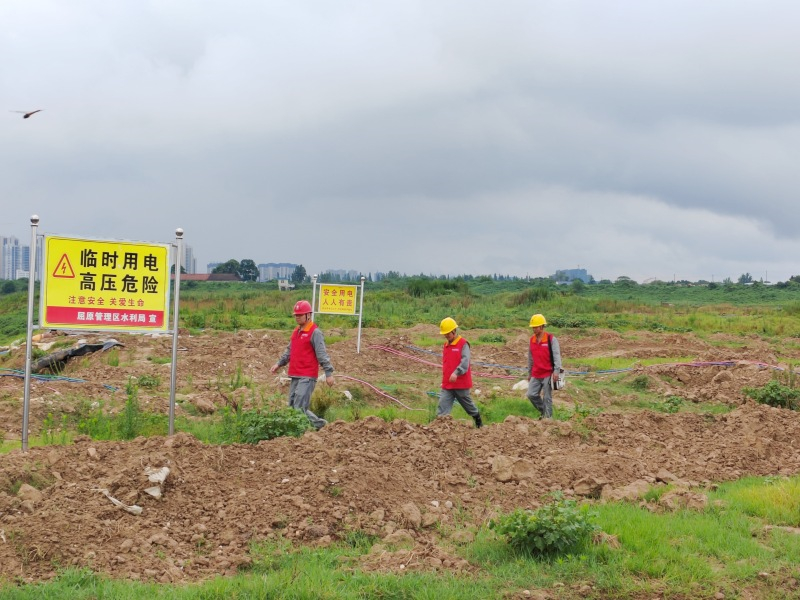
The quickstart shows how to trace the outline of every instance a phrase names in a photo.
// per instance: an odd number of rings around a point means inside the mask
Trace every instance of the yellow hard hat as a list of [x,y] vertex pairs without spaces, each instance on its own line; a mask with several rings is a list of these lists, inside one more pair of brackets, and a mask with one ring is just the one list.
[[451,332],[455,330],[458,326],[455,320],[450,317],[446,317],[441,321],[440,326],[440,334],[444,335]]
[[530,320],[530,327],[535,327],[542,326],[547,324],[545,317],[541,314],[534,314]]

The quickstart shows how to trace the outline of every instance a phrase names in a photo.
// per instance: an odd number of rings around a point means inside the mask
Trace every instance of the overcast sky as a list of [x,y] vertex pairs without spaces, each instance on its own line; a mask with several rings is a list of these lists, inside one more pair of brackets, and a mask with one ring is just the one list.
[[[211,4],[178,0],[1,0],[0,13],[0,233],[30,241],[30,215],[39,214],[41,234],[170,243],[181,226],[203,273],[207,263],[236,259],[303,264],[310,275],[330,269],[435,274],[494,274],[548,276],[558,269],[585,268],[596,278],[721,280],[748,272],[757,280],[783,281],[800,272],[800,75],[800,2],[740,0],[502,0],[498,2],[463,0],[228,0]],[[27,120],[14,111],[43,110]]]

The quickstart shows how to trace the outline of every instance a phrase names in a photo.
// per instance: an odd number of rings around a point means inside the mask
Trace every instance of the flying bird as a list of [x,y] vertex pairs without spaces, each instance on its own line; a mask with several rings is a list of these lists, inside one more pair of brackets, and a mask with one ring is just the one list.
[[11,111],[18,113],[23,114],[23,119],[27,119],[37,112],[41,112],[42,109],[38,109],[33,111],[28,112],[24,111]]

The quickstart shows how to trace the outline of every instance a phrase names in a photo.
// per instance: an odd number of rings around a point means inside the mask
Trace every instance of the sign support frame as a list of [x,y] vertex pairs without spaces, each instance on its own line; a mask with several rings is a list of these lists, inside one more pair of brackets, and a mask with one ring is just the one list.
[[173,336],[172,349],[171,372],[169,404],[169,422],[168,435],[173,436],[175,432],[174,430],[175,410],[175,399],[177,375],[177,357],[178,341],[179,319],[179,299],[181,272],[180,274],[183,245],[183,228],[177,228],[175,232],[176,238],[175,246],[176,250],[174,269],[174,297],[173,320]]
[[28,299],[25,369],[22,432],[21,438],[22,446],[22,452],[28,452],[28,439],[30,396],[31,364],[32,356],[32,341],[34,300],[36,265],[37,235],[39,216],[34,214],[30,217],[31,227],[31,240],[29,264]]
[[[363,301],[365,280],[365,276],[360,276],[360,282],[358,320],[357,349],[357,354],[360,354],[363,311]],[[317,305],[317,286],[324,284],[318,282],[318,275],[315,273],[312,277],[312,320],[313,322],[315,313],[322,314],[336,314],[334,313],[323,313],[318,310],[314,310]],[[347,287],[357,287],[350,284],[347,284]],[[352,315],[346,314],[342,316],[350,316]]]
[[[22,452],[26,453],[29,448],[30,387],[32,376],[32,344],[33,340],[35,283],[38,263],[37,256],[37,232],[40,219],[38,215],[32,215],[30,219],[31,225],[31,241],[29,261],[28,301],[25,364],[23,411],[21,439]],[[169,406],[169,436],[174,435],[175,397],[177,374],[177,354],[178,344],[180,269],[183,247],[183,229],[179,227],[176,231],[176,242],[172,245],[176,250],[174,265],[175,272],[174,285],[174,308],[172,317],[173,333]],[[40,313],[45,310],[44,279],[46,275],[44,271],[47,249],[43,240],[43,258],[41,266],[38,270],[42,284]],[[66,331],[101,331],[98,329],[80,327],[73,329],[65,327],[51,326]],[[41,314],[36,328],[42,329],[44,320]],[[167,315],[169,311],[169,296],[167,294],[165,308]],[[140,330],[117,330],[140,334]],[[168,322],[165,317],[166,330],[161,332],[169,332]],[[167,264],[167,282],[168,280],[169,266]],[[113,328],[104,331],[115,331]],[[166,244],[160,246],[166,249]]]

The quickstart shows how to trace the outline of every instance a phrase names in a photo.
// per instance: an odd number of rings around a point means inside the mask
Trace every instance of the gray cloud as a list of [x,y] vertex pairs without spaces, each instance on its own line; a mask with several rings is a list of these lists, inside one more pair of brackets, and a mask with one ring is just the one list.
[[9,0],[0,7],[0,83],[8,110],[45,109],[27,121],[8,111],[0,126],[0,195],[13,201],[0,220],[1,234],[23,237],[30,213],[38,212],[46,232],[115,239],[170,240],[179,225],[202,263],[230,258],[301,262],[312,272],[331,268],[418,273],[500,273],[537,276],[580,265],[598,277],[717,279],[766,272],[773,281],[794,275],[799,221],[792,197],[799,186],[800,84],[793,73],[799,47],[793,27],[800,10],[794,2],[775,2],[766,7],[742,0],[654,3],[569,1],[485,3],[475,2],[423,2],[266,4],[248,0],[200,7],[179,1],[146,4]]

